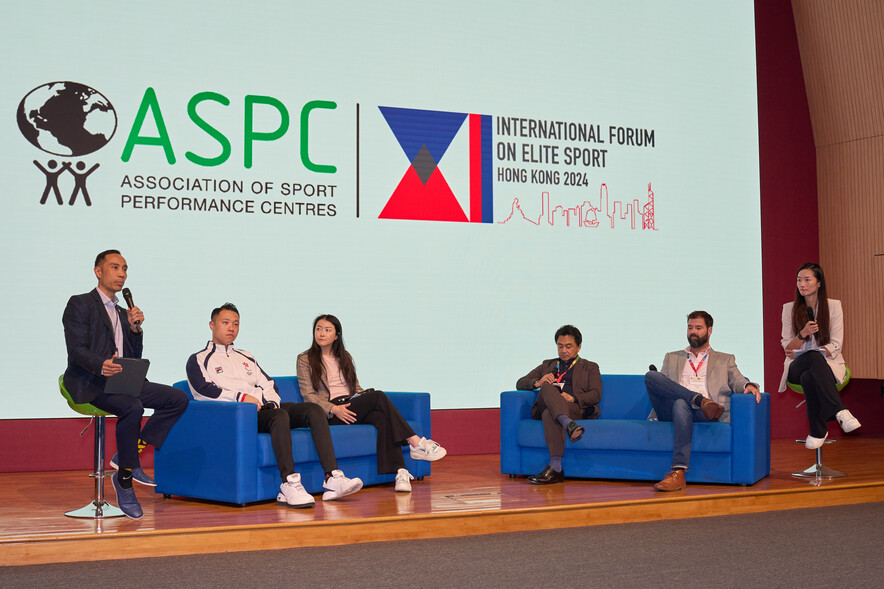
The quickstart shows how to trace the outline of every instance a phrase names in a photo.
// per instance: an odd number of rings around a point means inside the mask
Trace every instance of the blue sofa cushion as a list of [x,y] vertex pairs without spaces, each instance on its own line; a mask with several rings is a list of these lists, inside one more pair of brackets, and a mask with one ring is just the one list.
[[602,374],[602,385],[603,395],[599,405],[601,419],[613,419],[646,420],[652,408],[644,383],[644,378],[633,375],[608,375]]
[[[627,420],[599,419],[597,420],[578,420],[585,429],[584,437],[576,443],[566,443],[566,450],[611,450],[634,451],[661,451],[671,453],[674,441],[672,422],[654,422],[643,420]],[[732,430],[729,423],[695,423],[693,431],[692,452],[727,453],[731,452],[732,438]],[[522,447],[546,449],[541,420],[520,420],[517,431],[517,444]]]
[[284,376],[282,377],[275,377],[273,380],[276,385],[282,402],[291,402],[298,403],[303,402],[296,376]]

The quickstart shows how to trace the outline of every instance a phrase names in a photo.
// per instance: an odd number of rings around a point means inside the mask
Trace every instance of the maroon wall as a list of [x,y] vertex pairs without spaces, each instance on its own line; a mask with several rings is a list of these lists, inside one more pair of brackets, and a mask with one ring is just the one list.
[[[815,150],[790,0],[755,0],[760,169],[764,347],[765,372],[763,387],[772,394],[772,438],[803,437],[806,433],[806,417],[802,408],[795,407],[802,397],[792,392],[776,393],[782,369],[783,355],[779,342],[781,307],[794,293],[794,272],[802,262],[819,260]],[[87,419],[47,419],[43,420],[0,420],[0,472],[76,469],[89,469],[92,458],[92,430],[82,437],[77,437]],[[497,409],[470,410],[439,410],[433,412],[433,435],[454,455],[499,452],[499,413]],[[881,398],[881,382],[872,380],[855,380],[844,391],[844,402],[863,422],[862,435],[884,433],[884,402]],[[114,453],[113,423],[110,419],[108,426],[108,457]],[[152,454],[144,456],[144,466],[152,466]],[[836,435],[837,426],[829,429]]]
[[772,394],[772,438],[806,435],[806,415],[794,407],[802,398],[793,392],[776,393],[782,371],[784,356],[779,340],[782,306],[794,293],[796,268],[806,261],[818,261],[819,249],[815,149],[790,0],[755,0],[761,202],[762,269],[765,376],[763,389]]

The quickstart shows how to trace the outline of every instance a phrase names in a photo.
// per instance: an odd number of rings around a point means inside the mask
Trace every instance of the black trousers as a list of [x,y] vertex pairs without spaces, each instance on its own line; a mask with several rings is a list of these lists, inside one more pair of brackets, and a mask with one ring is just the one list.
[[[116,439],[119,462],[118,467],[126,469],[140,468],[140,462],[137,447],[139,437],[157,448],[161,447],[168,433],[187,407],[189,398],[185,392],[169,386],[145,381],[142,387],[140,398],[127,395],[101,393],[90,403],[97,408],[117,416]],[[141,423],[145,407],[155,410],[142,429]]]
[[574,420],[583,418],[583,412],[576,402],[569,402],[562,397],[562,391],[556,386],[550,383],[543,383],[539,391],[537,399],[532,408],[532,418],[542,420],[544,429],[544,436],[551,456],[562,457],[564,453],[565,435],[565,430],[555,418],[559,415],[565,415]]
[[[372,390],[364,393],[350,401],[348,409],[356,414],[356,423],[374,425],[377,430],[377,469],[379,474],[396,473],[399,468],[404,468],[405,464],[401,447],[407,439],[416,434],[386,395],[381,391]],[[327,420],[332,425],[348,425],[338,418],[333,416]]]
[[802,386],[805,396],[810,435],[817,438],[821,438],[825,436],[828,429],[827,422],[835,419],[835,414],[845,408],[841,400],[840,394],[837,389],[837,382],[831,369],[822,354],[815,352],[808,352],[798,357],[791,363],[787,377],[788,381]]
[[272,446],[276,457],[281,478],[284,483],[288,475],[295,473],[294,466],[291,429],[305,427],[309,428],[322,468],[328,473],[338,468],[330,435],[329,425],[324,413],[318,405],[306,402],[297,403],[285,402],[277,409],[266,409],[258,411],[258,433],[270,433]]

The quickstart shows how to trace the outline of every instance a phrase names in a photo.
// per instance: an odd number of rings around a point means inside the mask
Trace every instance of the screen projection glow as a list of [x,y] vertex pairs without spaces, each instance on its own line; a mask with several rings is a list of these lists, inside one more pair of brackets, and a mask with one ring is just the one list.
[[444,2],[223,3],[199,1],[134,5],[116,2],[4,2],[0,8],[4,62],[0,100],[3,274],[3,418],[71,417],[55,383],[67,364],[60,316],[69,296],[94,289],[93,257],[105,248],[119,248],[129,263],[128,285],[145,315],[145,356],[151,360],[150,380],[169,383],[183,379],[186,359],[209,339],[209,310],[228,300],[238,305],[242,323],[237,345],[253,353],[270,375],[295,375],[295,357],[311,344],[313,318],[322,312],[338,315],[362,385],[393,391],[429,391],[433,408],[498,407],[499,393],[555,351],[554,330],[570,322],[584,332],[582,356],[598,362],[603,373],[640,374],[668,351],[685,347],[685,314],[703,308],[716,317],[712,346],[736,354],[741,370],[756,381],[763,375],[758,154],[753,2]]

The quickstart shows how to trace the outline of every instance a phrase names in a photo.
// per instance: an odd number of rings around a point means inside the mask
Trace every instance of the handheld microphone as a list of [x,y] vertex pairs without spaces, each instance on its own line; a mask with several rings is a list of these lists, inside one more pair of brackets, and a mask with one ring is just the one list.
[[[129,288],[122,288],[122,294],[124,299],[129,309],[131,309],[135,306],[133,300],[131,292]],[[140,324],[140,321],[135,321],[135,325],[137,328]]]
[[814,312],[812,308],[810,307],[806,307],[806,314],[809,322],[810,321],[814,321]]

